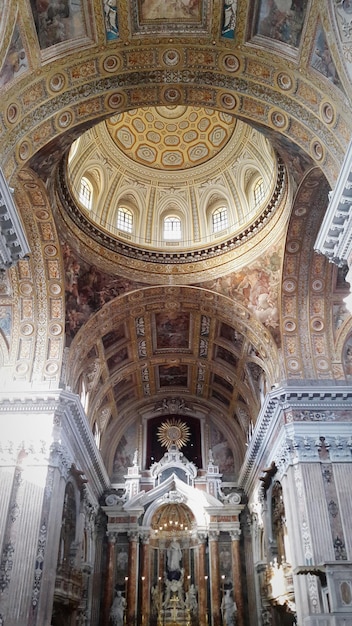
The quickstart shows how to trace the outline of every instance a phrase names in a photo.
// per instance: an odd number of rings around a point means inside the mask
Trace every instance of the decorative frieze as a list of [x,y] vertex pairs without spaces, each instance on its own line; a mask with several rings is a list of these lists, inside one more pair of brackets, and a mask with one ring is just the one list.
[[13,542],[11,540],[5,544],[3,549],[1,562],[0,567],[0,589],[2,593],[8,586],[10,582],[11,574],[13,566],[13,557],[15,550]]
[[274,390],[266,396],[253,433],[248,445],[247,455],[241,470],[239,485],[248,492],[258,477],[259,467],[268,466],[273,460],[278,468],[278,478],[285,473],[289,465],[299,462],[319,462],[323,437],[325,450],[329,457],[330,462],[352,462],[352,426],[350,418],[352,407],[352,390],[350,386],[326,386],[322,388],[318,386],[291,386]]
[[40,530],[37,547],[37,551],[35,564],[34,581],[32,595],[32,606],[34,607],[37,605],[39,598],[42,579],[44,560],[45,550],[47,538],[47,528],[46,523],[43,523]]

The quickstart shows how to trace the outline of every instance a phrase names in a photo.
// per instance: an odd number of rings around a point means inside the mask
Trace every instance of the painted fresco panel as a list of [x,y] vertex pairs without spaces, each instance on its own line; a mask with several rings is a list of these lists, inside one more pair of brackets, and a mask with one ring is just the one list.
[[343,360],[342,358],[343,363],[344,373],[347,380],[352,380],[352,337],[350,337],[347,341],[344,349],[343,356]]
[[221,36],[230,39],[234,39],[235,33],[236,22],[237,0],[224,0],[223,5],[223,14]]
[[171,349],[188,349],[190,341],[190,313],[180,313],[159,313],[155,315],[156,338],[156,350]]
[[9,339],[11,335],[12,321],[12,310],[11,306],[0,306],[0,332],[3,333],[6,339]]
[[2,87],[20,75],[28,69],[28,61],[25,49],[24,48],[21,34],[17,25],[16,25],[12,36],[10,45],[3,62],[0,72],[0,87]]
[[338,87],[342,88],[335,65],[332,58],[327,42],[324,30],[320,23],[316,32],[310,63],[312,67],[319,72]]
[[123,476],[127,473],[127,468],[133,465],[133,461],[134,453],[137,448],[137,429],[136,424],[132,424],[124,433],[118,445],[114,456],[112,478],[111,477],[112,482],[119,482],[123,480]]
[[256,34],[261,35],[294,47],[298,47],[300,43],[307,6],[306,0],[261,0],[259,4],[256,25]]
[[187,387],[188,381],[188,369],[187,365],[176,366],[162,365],[159,368],[159,377],[160,387],[181,387]]
[[223,433],[212,423],[210,431],[210,441],[215,465],[219,466],[219,470],[223,475],[223,480],[225,481],[234,479],[234,460],[232,451]]
[[152,33],[185,32],[189,33],[196,32],[208,33],[211,17],[210,0],[174,0],[167,2],[164,0],[133,0],[131,8],[132,27],[135,33]]
[[83,0],[76,0],[74,3],[69,0],[63,0],[59,2],[56,0],[37,0],[31,4],[32,12],[40,47],[42,50],[54,45],[70,40],[87,36],[86,27],[86,23],[84,11]]
[[[269,329],[278,345],[280,345],[278,293],[281,273],[282,253],[280,246],[274,246],[271,250],[246,268],[226,276],[218,278],[214,281],[202,283],[205,287],[217,291],[242,303],[262,323]],[[233,340],[235,346],[237,341],[234,335]]]
[[[63,242],[63,253],[65,273],[66,317],[66,337],[67,345],[69,345],[76,334],[89,318],[101,308],[105,303],[110,301],[116,297],[139,286],[137,283],[133,283],[127,279],[114,276],[110,276],[99,271],[96,266],[87,264],[83,259],[80,259],[67,243]],[[110,339],[113,343],[112,337],[106,337],[107,344],[110,345]],[[116,342],[120,336],[116,335]],[[123,330],[119,331],[115,330],[115,332],[123,332]]]
[[103,0],[103,6],[104,18],[106,37],[108,41],[116,40],[119,36],[118,21],[117,4],[117,0]]
[[157,20],[168,20],[166,21],[181,20],[191,22],[200,22],[202,1],[200,0],[175,0],[172,2],[165,2],[165,0],[138,0],[138,8],[141,22],[145,22]]

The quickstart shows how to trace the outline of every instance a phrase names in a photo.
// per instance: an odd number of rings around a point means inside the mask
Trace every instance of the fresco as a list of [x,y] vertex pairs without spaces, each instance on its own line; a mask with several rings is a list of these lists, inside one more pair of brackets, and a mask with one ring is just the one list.
[[279,318],[278,295],[281,273],[282,252],[279,247],[274,247],[271,251],[266,254],[247,267],[239,271],[212,281],[208,281],[202,284],[205,288],[212,289],[230,297],[237,301],[242,303],[254,316],[270,330],[275,340],[279,344],[280,340],[279,329]]
[[236,24],[236,20],[237,0],[224,0],[223,7],[223,14],[222,25],[221,36],[231,39],[234,39]]
[[127,347],[122,347],[121,349],[115,352],[114,353],[107,361],[108,368],[110,373],[111,373],[120,366],[122,362],[126,361],[128,358],[128,351]]
[[260,0],[256,24],[256,34],[264,36],[295,47],[299,47],[307,6],[306,0]]
[[159,365],[159,375],[160,387],[182,386],[186,387],[188,383],[188,369],[187,365],[174,366],[170,365]]
[[352,380],[352,335],[347,341],[344,348],[343,355],[343,365],[345,376],[347,380]]
[[220,329],[220,336],[226,339],[232,343],[238,351],[241,351],[244,339],[244,336],[235,329],[227,324],[223,322]]
[[128,467],[132,466],[135,451],[137,447],[137,431],[136,424],[132,424],[125,432],[118,445],[114,456],[112,476],[111,478],[112,482],[118,482],[122,481],[124,476],[127,472]]
[[[334,5],[335,15],[336,19],[336,23],[338,27],[341,43],[347,45],[349,50],[351,36],[352,18],[352,0],[335,0]],[[350,56],[348,59],[348,63],[350,66],[351,62]]]
[[210,0],[132,0],[131,7],[131,11],[132,27],[135,33],[151,33],[186,32],[190,33],[197,32],[206,32],[209,28],[211,20],[211,11]]
[[17,25],[16,25],[12,36],[10,45],[3,62],[0,72],[0,87],[2,87],[24,72],[28,69],[28,61],[25,49],[24,48],[21,35]]
[[176,349],[189,348],[190,324],[190,314],[188,313],[178,314],[180,313],[159,313],[155,315],[156,337],[156,349]]
[[133,380],[132,375],[123,378],[116,383],[113,388],[115,402],[119,397],[129,386],[130,388],[133,383]]
[[211,449],[212,451],[215,465],[219,466],[219,470],[223,475],[223,481],[233,480],[234,474],[234,460],[232,451],[223,433],[211,422],[210,435]]
[[228,407],[230,405],[230,401],[226,398],[220,393],[217,390],[213,389],[212,392],[211,396],[218,401]]
[[339,87],[342,88],[339,77],[328,46],[324,30],[320,24],[317,29],[310,62],[311,67],[318,71],[327,78],[334,84]]
[[63,254],[65,273],[66,317],[66,342],[69,347],[72,340],[84,323],[106,303],[110,301],[119,295],[130,291],[139,286],[126,279],[107,275],[101,272],[93,265],[89,265],[77,257],[68,244],[63,242]]
[[103,6],[105,29],[106,33],[106,37],[108,41],[116,40],[119,35],[118,23],[117,4],[117,0],[103,0]]
[[38,37],[40,48],[45,49],[53,45],[72,39],[80,38],[87,35],[85,18],[82,0],[77,0],[71,3],[70,0],[34,0],[31,5],[34,21]]
[[226,542],[222,541],[221,544],[219,541],[219,555],[220,575],[225,577],[227,583],[231,582],[232,578],[232,547],[230,542]]
[[7,340],[9,339],[11,335],[12,321],[12,310],[11,306],[0,306],[0,330],[6,338]]
[[171,2],[165,2],[165,0],[139,0],[138,3],[139,14],[141,22],[156,20],[172,20],[199,21],[201,12],[201,0],[174,0]]
[[216,346],[216,358],[218,358],[224,361],[229,364],[234,368],[236,368],[238,363],[238,360],[232,353],[222,346]]

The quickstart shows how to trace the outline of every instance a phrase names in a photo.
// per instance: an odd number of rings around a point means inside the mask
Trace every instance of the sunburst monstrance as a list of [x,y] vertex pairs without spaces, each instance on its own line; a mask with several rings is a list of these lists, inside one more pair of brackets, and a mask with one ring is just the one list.
[[157,433],[158,439],[161,445],[169,449],[173,444],[179,449],[185,445],[189,441],[190,435],[190,431],[189,427],[186,423],[175,419],[167,420],[160,425]]

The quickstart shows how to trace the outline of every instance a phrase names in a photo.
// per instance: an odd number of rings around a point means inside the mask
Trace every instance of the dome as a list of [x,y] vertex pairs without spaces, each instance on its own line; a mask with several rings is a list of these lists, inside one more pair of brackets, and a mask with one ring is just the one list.
[[[211,245],[221,246],[222,252],[234,236],[240,239],[244,232],[257,231],[264,210],[275,194],[276,206],[279,169],[276,154],[267,138],[261,133],[228,113],[195,106],[160,106],[134,109],[113,116],[82,135],[72,146],[67,163],[67,178],[70,194],[81,215],[79,220],[87,220],[90,230],[104,234],[104,245],[116,246],[116,241],[124,242],[124,255],[130,246],[165,252],[169,257],[177,256],[177,263],[181,262],[184,251],[207,249]],[[109,244],[110,236],[114,243]]]

